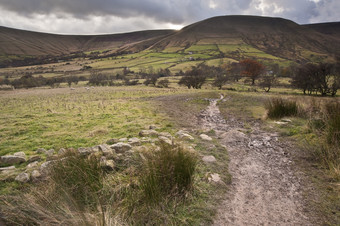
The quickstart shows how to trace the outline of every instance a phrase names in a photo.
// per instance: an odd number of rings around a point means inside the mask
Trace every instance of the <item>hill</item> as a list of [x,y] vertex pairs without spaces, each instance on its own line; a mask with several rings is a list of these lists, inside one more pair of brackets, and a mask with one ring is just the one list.
[[4,27],[0,27],[0,65],[4,67],[39,63],[43,59],[54,57],[54,62],[58,59],[54,56],[68,57],[72,54],[83,54],[92,51],[97,51],[101,57],[126,53],[138,52],[146,50],[169,53],[180,53],[201,54],[194,57],[203,59],[208,55],[214,58],[222,58],[226,57],[236,60],[246,57],[253,57],[263,59],[279,59],[300,62],[325,60],[332,61],[340,54],[340,28],[339,23],[328,23],[322,24],[300,25],[286,19],[254,16],[221,16],[207,19],[190,25],[178,31],[170,30],[154,30],[108,35],[59,35],[27,31]]
[[294,60],[305,59],[307,53],[325,55],[332,55],[339,54],[340,50],[340,42],[335,35],[330,35],[326,32],[330,29],[319,27],[320,28],[299,25],[289,20],[278,18],[251,16],[222,16],[208,19],[188,26],[184,28],[179,32],[165,38],[157,43],[151,48],[156,49],[165,49],[171,47],[184,47],[203,44],[218,44],[222,45],[239,44],[247,44],[255,48],[278,57]]
[[40,55],[51,55],[68,54],[73,52],[97,50],[112,49],[116,49],[142,41],[157,39],[157,37],[162,37],[172,33],[172,30],[151,30],[127,33],[107,35],[60,35],[27,31],[4,27],[0,27],[0,54],[15,55],[29,55],[33,56]]

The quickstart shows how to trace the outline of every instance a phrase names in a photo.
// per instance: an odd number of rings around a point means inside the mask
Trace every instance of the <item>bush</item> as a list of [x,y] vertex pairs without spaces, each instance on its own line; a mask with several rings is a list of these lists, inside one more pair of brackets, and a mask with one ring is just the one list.
[[194,175],[197,163],[196,155],[186,150],[182,146],[176,145],[172,146],[168,145],[161,145],[160,150],[153,151],[147,158],[145,164],[145,171],[140,179],[140,184],[145,196],[145,201],[149,203],[155,203],[176,196],[180,197],[186,194],[192,187]]
[[268,101],[265,106],[268,111],[267,116],[272,119],[278,119],[287,116],[293,116],[297,115],[298,111],[298,106],[296,102],[297,101],[284,100],[286,99],[279,98],[275,98]]

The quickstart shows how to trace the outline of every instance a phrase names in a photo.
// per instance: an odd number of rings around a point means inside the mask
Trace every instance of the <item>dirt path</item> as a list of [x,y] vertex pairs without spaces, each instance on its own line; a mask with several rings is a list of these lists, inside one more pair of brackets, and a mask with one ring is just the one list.
[[277,134],[266,133],[260,129],[259,125],[254,125],[251,132],[246,134],[242,124],[243,123],[231,118],[225,121],[221,115],[217,105],[217,100],[210,100],[210,105],[200,116],[204,129],[214,129],[221,143],[226,146],[230,156],[229,170],[232,177],[232,182],[230,188],[226,197],[219,209],[214,225],[312,225],[313,220],[308,217],[303,203],[302,192],[303,186],[298,172],[294,172],[290,155],[292,148],[280,142]]

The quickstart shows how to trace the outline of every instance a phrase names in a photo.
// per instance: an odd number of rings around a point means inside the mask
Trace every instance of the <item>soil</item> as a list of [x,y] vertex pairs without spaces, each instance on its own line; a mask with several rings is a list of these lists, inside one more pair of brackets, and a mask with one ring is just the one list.
[[[232,181],[228,191],[218,210],[214,225],[314,225],[316,221],[308,208],[304,199],[305,195],[305,177],[302,172],[298,172],[294,166],[293,155],[295,149],[292,145],[280,142],[280,138],[278,134],[263,131],[260,127],[260,122],[254,122],[251,128],[244,129],[243,123],[235,118],[229,116],[227,122],[221,115],[217,103],[220,100],[215,99],[211,99],[208,108],[202,112],[199,118],[204,129],[214,129],[221,144],[226,146],[229,156],[229,171],[232,176]],[[221,96],[221,100],[225,97]]]

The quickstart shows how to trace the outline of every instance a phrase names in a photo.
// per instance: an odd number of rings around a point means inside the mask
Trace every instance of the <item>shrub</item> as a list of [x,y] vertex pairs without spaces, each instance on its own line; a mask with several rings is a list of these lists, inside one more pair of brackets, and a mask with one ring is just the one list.
[[275,98],[268,101],[265,106],[268,111],[267,116],[272,119],[276,119],[281,118],[287,116],[293,116],[297,115],[298,111],[298,106],[296,102],[297,101],[284,100],[286,99],[279,98]]
[[192,188],[194,173],[196,168],[197,162],[196,156],[179,145],[161,145],[160,150],[153,151],[146,159],[144,172],[140,179],[140,184],[144,194],[146,202],[153,203],[177,196],[182,196]]

